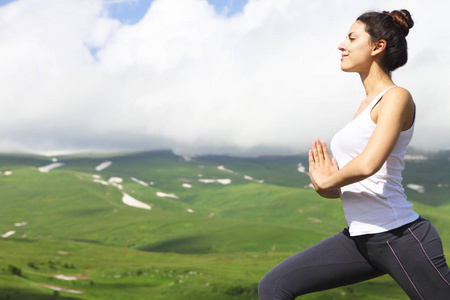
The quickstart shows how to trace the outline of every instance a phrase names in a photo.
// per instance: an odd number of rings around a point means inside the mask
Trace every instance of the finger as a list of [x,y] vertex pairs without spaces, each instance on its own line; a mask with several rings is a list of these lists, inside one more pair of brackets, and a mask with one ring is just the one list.
[[323,162],[325,160],[324,157],[323,148],[322,150],[322,145],[319,139],[316,139],[315,142],[317,150],[318,156],[318,158],[319,162]]
[[339,169],[339,167],[337,163],[336,157],[333,157],[332,160],[332,165],[337,169]]
[[310,152],[315,162],[317,161],[317,149],[315,141],[311,143],[311,148]]
[[324,156],[324,157],[327,161],[330,160],[330,156],[328,148],[325,141],[322,141],[321,144],[323,150]]
[[310,168],[314,166],[315,163],[313,151],[314,150],[310,149],[308,155]]

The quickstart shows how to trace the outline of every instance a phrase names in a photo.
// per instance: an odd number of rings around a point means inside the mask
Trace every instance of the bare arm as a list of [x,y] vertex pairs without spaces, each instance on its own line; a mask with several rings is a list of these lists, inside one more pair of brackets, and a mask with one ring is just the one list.
[[327,191],[336,189],[349,184],[360,181],[376,173],[382,166],[389,156],[395,146],[401,131],[404,130],[406,120],[410,120],[414,112],[414,104],[408,91],[401,88],[395,88],[385,93],[383,99],[378,104],[378,108],[376,118],[376,127],[368,143],[362,153],[356,157],[340,170],[335,170],[332,165],[325,142],[315,141],[310,152],[310,171],[319,189]]

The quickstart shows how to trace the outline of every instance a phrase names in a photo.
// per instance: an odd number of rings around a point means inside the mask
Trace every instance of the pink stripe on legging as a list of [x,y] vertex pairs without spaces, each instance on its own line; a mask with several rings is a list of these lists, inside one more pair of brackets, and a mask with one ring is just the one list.
[[422,300],[424,300],[424,299],[414,284],[410,277],[406,271],[404,267],[400,261],[394,250],[391,246],[388,240],[387,242],[386,242],[389,247],[397,260],[403,270],[405,274],[416,291]]
[[413,234],[412,230],[408,228],[408,229],[413,237],[416,239],[420,246],[423,252],[431,264],[443,280],[450,286],[450,284],[449,283],[439,271],[436,267],[432,262],[428,255],[427,254],[422,244],[417,237]]

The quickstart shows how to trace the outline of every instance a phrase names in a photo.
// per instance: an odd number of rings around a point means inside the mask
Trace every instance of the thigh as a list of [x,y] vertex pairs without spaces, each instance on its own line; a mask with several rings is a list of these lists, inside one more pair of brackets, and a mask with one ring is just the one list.
[[353,241],[346,232],[341,232],[315,245],[288,258],[279,264],[263,277],[259,286],[259,295],[262,300],[271,299],[295,299],[297,296],[317,291],[324,290],[355,283],[376,277],[386,273],[374,267],[360,254]]
[[386,241],[387,247],[386,270],[399,284],[411,299],[440,300],[446,300],[450,299],[450,270],[446,262],[440,237],[432,224],[425,219],[416,223],[406,230],[403,236],[390,242]]

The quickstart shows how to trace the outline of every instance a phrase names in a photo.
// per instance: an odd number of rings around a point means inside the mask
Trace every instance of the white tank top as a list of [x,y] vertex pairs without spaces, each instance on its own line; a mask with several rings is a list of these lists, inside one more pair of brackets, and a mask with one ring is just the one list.
[[[401,132],[397,142],[391,154],[378,172],[371,176],[361,181],[341,187],[341,198],[345,215],[351,236],[379,233],[391,230],[416,220],[419,216],[412,208],[412,204],[408,202],[402,184],[402,173],[405,164],[403,158],[406,152],[407,147],[413,136],[414,122],[410,128]],[[354,158],[360,154],[366,146],[376,126],[370,115],[372,109],[380,100],[388,88],[373,99],[371,103],[354,119],[338,132],[334,136],[330,144],[333,155],[336,157],[339,168],[342,168]]]

